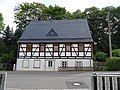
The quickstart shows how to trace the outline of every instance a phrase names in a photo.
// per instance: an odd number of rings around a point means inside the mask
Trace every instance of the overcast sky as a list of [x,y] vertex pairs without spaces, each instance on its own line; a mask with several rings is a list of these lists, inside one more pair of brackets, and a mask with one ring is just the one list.
[[88,8],[94,6],[100,8],[102,8],[108,6],[113,6],[115,7],[120,6],[120,0],[0,0],[0,13],[1,13],[3,14],[4,22],[6,25],[10,25],[10,27],[14,27],[15,30],[15,24],[13,23],[14,19],[14,10],[13,12],[15,5],[16,7],[19,3],[26,2],[34,2],[32,1],[37,2],[39,2],[45,4],[47,6],[52,5],[54,6],[55,4],[61,7],[65,7],[67,11],[73,12],[77,10],[77,9],[81,9],[79,10],[84,11],[85,8]]

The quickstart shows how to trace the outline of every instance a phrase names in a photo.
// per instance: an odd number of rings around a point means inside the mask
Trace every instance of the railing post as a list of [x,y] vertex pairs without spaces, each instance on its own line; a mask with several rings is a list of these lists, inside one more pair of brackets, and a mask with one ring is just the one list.
[[92,89],[90,90],[120,90],[120,73],[110,73],[112,74],[106,73],[100,73],[102,74],[98,73],[93,73],[91,77]]
[[0,73],[0,90],[6,90],[6,83],[7,73]]
[[97,77],[96,73],[93,73],[91,79],[92,83],[91,87],[92,85],[91,89],[92,87],[92,90],[97,90]]

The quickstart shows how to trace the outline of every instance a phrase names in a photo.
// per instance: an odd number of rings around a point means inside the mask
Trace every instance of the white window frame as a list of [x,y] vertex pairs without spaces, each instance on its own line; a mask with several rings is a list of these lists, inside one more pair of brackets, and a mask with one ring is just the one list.
[[[22,63],[22,68],[29,68],[29,64],[29,60],[23,60]],[[24,63],[28,63],[27,65]]]
[[[41,64],[41,61],[39,60],[34,60],[33,68],[40,68]],[[35,66],[36,62],[39,62],[38,65],[39,63],[39,66]]]
[[68,62],[66,61],[62,61],[61,63],[61,67],[68,67]]
[[76,61],[75,66],[76,67],[82,67],[82,61]]

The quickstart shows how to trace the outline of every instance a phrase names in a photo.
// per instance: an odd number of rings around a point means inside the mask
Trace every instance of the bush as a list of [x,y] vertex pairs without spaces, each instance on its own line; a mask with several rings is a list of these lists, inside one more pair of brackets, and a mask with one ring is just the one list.
[[12,52],[8,54],[2,54],[0,58],[0,63],[6,63],[10,62],[14,59],[13,54],[13,52]]
[[112,53],[114,57],[120,57],[120,49],[115,49],[111,51],[113,52]]
[[109,57],[106,62],[106,66],[107,70],[112,71],[119,71],[120,69],[120,58],[116,57],[112,57],[111,60]]
[[97,54],[96,52],[95,59],[96,61],[101,62],[105,62],[106,58],[107,58],[106,53],[102,52],[98,52]]

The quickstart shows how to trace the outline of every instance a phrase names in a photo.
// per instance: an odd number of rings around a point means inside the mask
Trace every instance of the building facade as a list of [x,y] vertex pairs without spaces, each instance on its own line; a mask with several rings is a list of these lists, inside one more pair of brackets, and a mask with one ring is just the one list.
[[60,70],[60,68],[79,67],[93,67],[93,42],[89,28],[87,21],[88,20],[82,19],[78,19],[80,20],[61,20],[41,21],[31,21],[22,35],[18,42],[18,54],[17,61],[16,70],[24,70],[35,71],[33,70],[42,71],[56,71]]

